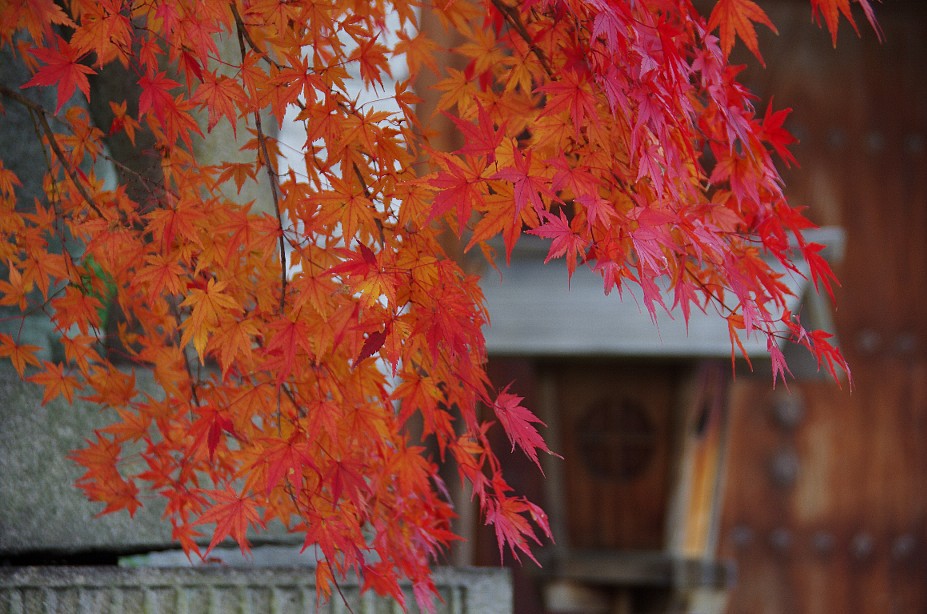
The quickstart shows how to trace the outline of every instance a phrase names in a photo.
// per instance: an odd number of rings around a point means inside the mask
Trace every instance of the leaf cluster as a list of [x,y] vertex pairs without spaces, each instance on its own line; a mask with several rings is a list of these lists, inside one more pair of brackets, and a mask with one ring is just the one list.
[[[64,360],[44,361],[15,334],[0,333],[0,351],[22,376],[45,387],[45,399],[85,397],[110,409],[113,423],[93,435],[72,458],[86,470],[78,485],[107,512],[138,509],[143,488],[164,498],[174,537],[189,555],[205,555],[227,537],[249,550],[248,532],[278,521],[320,553],[319,588],[324,597],[338,577],[355,571],[368,587],[403,601],[398,580],[411,578],[422,606],[429,607],[430,565],[455,537],[438,464],[451,457],[503,548],[531,557],[531,546],[551,534],[546,516],[538,506],[512,493],[486,433],[495,421],[534,463],[547,448],[521,398],[488,382],[483,328],[488,322],[477,278],[446,254],[439,234],[447,227],[493,260],[500,236],[506,259],[525,233],[550,241],[547,261],[564,258],[569,275],[582,265],[602,275],[604,293],[639,284],[647,309],[716,310],[729,324],[734,348],[744,334],[766,336],[778,372],[785,370],[777,340],[785,335],[806,346],[831,371],[846,364],[821,332],[807,331],[785,309],[786,287],[771,260],[796,273],[795,258],[808,260],[816,283],[829,287],[831,270],[802,234],[811,224],[786,202],[773,155],[791,164],[785,109],[760,116],[727,59],[736,35],[758,56],[752,22],[770,23],[750,0],[721,0],[708,20],[686,0],[487,0],[476,2],[299,1],[47,0],[7,5],[0,16],[0,41],[33,71],[24,87],[55,87],[56,108],[44,108],[7,84],[0,85],[4,103],[27,106],[49,154],[44,199],[28,211],[17,199],[18,177],[0,166],[0,258],[9,271],[0,284],[0,304],[31,314],[47,313],[62,340]],[[451,118],[464,143],[455,152],[437,149],[427,128],[434,118],[418,116],[412,84],[423,72],[438,70],[439,110]],[[451,51],[464,59],[460,70],[435,66],[433,55],[443,39],[417,29],[419,10],[433,11],[465,41]],[[195,145],[225,123],[242,139],[246,158],[204,164]],[[90,101],[90,80],[115,66],[127,71],[138,93],[123,100]],[[157,175],[135,176],[105,146],[120,135],[158,163]],[[271,126],[286,119],[305,127],[305,140],[284,166]],[[851,19],[845,0],[812,0],[835,37],[838,10]],[[112,125],[95,125],[75,98],[110,107]],[[392,111],[359,101],[352,78],[395,106]],[[121,170],[122,183],[109,187],[95,171],[107,159]],[[150,369],[161,394],[141,393],[134,370]],[[250,185],[264,185],[264,203],[243,203],[235,194]],[[403,61],[410,71],[386,91],[387,76]]]

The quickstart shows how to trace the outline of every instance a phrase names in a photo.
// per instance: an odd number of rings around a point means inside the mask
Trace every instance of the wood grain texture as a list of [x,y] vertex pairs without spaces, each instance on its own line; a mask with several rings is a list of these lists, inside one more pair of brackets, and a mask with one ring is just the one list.
[[[729,612],[927,612],[927,450],[927,312],[924,287],[927,280],[927,82],[927,6],[912,2],[887,2],[878,12],[887,40],[882,46],[864,29],[859,40],[845,28],[834,51],[827,36],[807,25],[808,7],[800,3],[775,3],[768,8],[782,35],[763,41],[768,71],[751,71],[748,76],[764,101],[768,91],[776,93],[776,105],[795,107],[790,126],[802,141],[794,150],[802,166],[785,174],[792,202],[810,205],[811,217],[821,224],[840,224],[847,232],[846,255],[838,270],[836,324],[854,374],[853,394],[821,382],[790,385],[804,399],[803,416],[792,429],[776,420],[774,406],[781,391],[769,392],[768,381],[736,381],[731,398],[731,441],[722,534],[722,554],[737,560],[739,583],[730,600]],[[780,472],[791,454],[796,465],[792,483],[774,475],[777,458]]]

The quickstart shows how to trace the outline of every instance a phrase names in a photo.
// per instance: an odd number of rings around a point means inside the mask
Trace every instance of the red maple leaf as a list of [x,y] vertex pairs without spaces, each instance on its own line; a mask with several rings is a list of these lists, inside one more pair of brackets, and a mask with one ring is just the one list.
[[78,62],[81,58],[77,50],[70,45],[59,36],[55,35],[55,48],[43,47],[33,47],[31,53],[45,64],[22,88],[37,86],[57,86],[57,100],[55,113],[57,114],[73,94],[75,89],[79,89],[89,101],[89,82],[87,78],[87,74],[96,74],[93,69]]
[[495,480],[494,484],[498,499],[491,502],[486,511],[486,523],[494,525],[501,560],[505,545],[508,545],[511,553],[517,562],[519,559],[519,551],[525,554],[533,561],[539,564],[530,549],[530,543],[541,543],[529,521],[528,516],[537,524],[548,538],[552,538],[548,523],[547,516],[539,507],[522,497],[508,497],[501,493],[502,488],[508,489],[508,485],[499,486],[499,480]]
[[361,362],[375,353],[383,346],[389,332],[389,326],[387,323],[387,327],[382,331],[373,331],[368,334],[357,358],[355,361],[355,365]]
[[139,85],[141,89],[138,106],[138,114],[140,119],[145,113],[153,111],[159,121],[164,122],[166,109],[177,105],[169,91],[180,86],[178,82],[167,77],[165,72],[160,72],[155,75],[146,75],[139,79]]
[[310,445],[302,433],[296,432],[287,440],[277,439],[268,439],[270,446],[264,450],[261,460],[267,464],[267,479],[266,490],[269,496],[272,489],[286,477],[291,476],[290,483],[298,487],[301,486],[304,466],[316,470],[316,465],[312,458]]
[[199,450],[205,441],[210,460],[212,461],[223,431],[235,436],[234,424],[224,412],[220,412],[216,407],[204,406],[194,410],[201,416],[190,426],[190,432],[194,437],[192,452]]
[[250,552],[250,546],[246,534],[250,525],[256,525],[263,528],[264,524],[259,515],[257,505],[251,497],[244,494],[238,494],[228,488],[224,490],[202,491],[214,500],[215,504],[204,513],[194,524],[197,525],[211,523],[215,523],[215,530],[211,541],[206,551],[206,556],[224,539],[229,536],[233,537],[239,545],[243,554]]
[[541,420],[522,405],[523,397],[517,396],[508,392],[509,385],[500,393],[493,404],[494,413],[503,427],[512,445],[512,451],[517,446],[540,468],[537,450],[552,453],[533,424],[545,425]]
[[537,228],[527,231],[530,233],[545,238],[553,239],[545,262],[546,263],[555,258],[566,256],[568,270],[570,277],[575,270],[578,258],[585,256],[585,242],[581,236],[573,231],[562,210],[557,217],[545,211],[542,216],[547,222]]
[[[839,19],[841,12],[859,35],[857,26],[852,16],[850,5],[850,0],[811,0],[812,10],[812,15],[820,24],[820,17],[823,16],[829,32],[831,33],[833,46],[836,46]],[[879,39],[882,40],[883,36],[881,29],[876,22],[873,10],[869,0],[857,0],[862,8],[866,17]]]
[[762,122],[761,131],[762,138],[772,145],[775,150],[788,167],[793,163],[797,165],[797,161],[787,147],[798,141],[783,125],[792,109],[788,108],[773,112],[771,99]]
[[501,144],[504,133],[503,128],[495,129],[492,119],[482,105],[477,102],[478,114],[476,123],[467,122],[449,113],[444,114],[451,119],[464,137],[466,145],[455,152],[461,154],[486,155],[489,163],[495,161],[495,149]]
[[514,197],[516,205],[515,214],[516,219],[529,201],[539,214],[546,211],[541,195],[553,196],[544,179],[531,174],[531,150],[526,151],[528,155],[524,155],[519,147],[513,143],[513,164],[503,168],[493,175],[491,179],[504,179],[512,182],[514,189]]
[[432,209],[429,215],[428,221],[438,218],[453,209],[457,210],[458,233],[462,230],[469,218],[474,205],[482,200],[483,196],[477,186],[482,179],[482,168],[474,163],[469,164],[469,168],[462,166],[455,161],[449,159],[446,170],[439,172],[437,176],[429,180],[430,185],[440,189],[435,195]]

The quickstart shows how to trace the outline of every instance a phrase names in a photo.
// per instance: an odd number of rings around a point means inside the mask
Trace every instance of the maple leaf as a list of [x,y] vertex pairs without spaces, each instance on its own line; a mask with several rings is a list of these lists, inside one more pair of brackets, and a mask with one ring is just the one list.
[[758,60],[765,66],[765,63],[760,53],[754,23],[761,23],[778,35],[778,30],[761,7],[752,0],[718,0],[709,17],[708,28],[710,32],[719,26],[721,45],[725,56],[729,56],[734,44],[735,35],[739,37]]
[[145,257],[145,265],[138,270],[134,281],[147,288],[147,295],[151,301],[165,293],[172,295],[180,295],[185,287],[181,277],[185,272],[183,267],[176,259],[164,254],[153,254]]
[[773,377],[773,386],[780,379],[786,382],[786,374],[791,374],[785,361],[784,355],[781,349],[773,338],[769,337],[767,340],[767,349],[771,358]]
[[211,338],[207,347],[207,352],[215,349],[218,355],[223,374],[227,374],[232,366],[240,362],[246,365],[250,363],[252,358],[252,348],[254,341],[259,335],[260,331],[256,323],[249,319],[235,319],[225,318],[220,323],[217,333]]
[[[99,512],[96,517],[117,512],[124,509],[129,512],[130,517],[134,517],[134,514],[141,505],[138,496],[140,491],[134,481],[127,480],[118,475],[111,475],[105,480],[96,482],[96,487],[90,490],[93,494],[92,498],[106,503],[104,509]],[[81,487],[88,490],[90,484],[84,483]]]
[[267,440],[268,445],[262,454],[261,461],[267,465],[266,491],[268,495],[285,477],[297,488],[301,488],[304,467],[318,471],[312,456],[309,442],[299,432],[295,432],[288,440],[276,439]]
[[354,61],[358,63],[361,77],[365,85],[377,84],[382,88],[383,84],[382,79],[383,74],[390,76],[389,64],[385,54],[387,48],[376,42],[379,35],[374,35],[357,46],[351,56],[349,56],[348,61]]
[[152,421],[152,416],[145,412],[132,411],[119,408],[116,408],[115,412],[119,415],[120,421],[105,427],[102,432],[114,435],[117,441],[136,441],[141,440],[148,436]]
[[316,563],[315,578],[315,583],[317,591],[316,608],[318,610],[321,603],[326,602],[331,598],[332,590],[332,586],[334,582],[334,578],[331,565],[327,560],[321,560]]
[[375,331],[368,333],[360,352],[355,361],[355,365],[361,362],[375,353],[380,350],[386,340],[390,328],[388,327],[382,331]]
[[439,45],[423,33],[419,33],[414,36],[404,30],[400,30],[396,34],[398,41],[394,48],[396,54],[404,54],[410,73],[415,75],[423,65],[437,74],[438,68],[435,57]]
[[39,366],[41,364],[36,355],[42,348],[37,346],[17,343],[10,335],[4,333],[0,333],[0,357],[9,357],[13,365],[20,377],[24,377],[25,369],[27,365]]
[[101,361],[101,357],[95,348],[98,341],[97,337],[83,334],[72,336],[63,336],[61,339],[66,359],[68,363],[76,364],[78,368],[82,373],[87,374],[90,369],[90,365]]
[[490,196],[486,202],[492,204],[491,209],[481,217],[474,228],[471,238],[464,251],[469,251],[473,246],[479,243],[485,243],[501,233],[506,253],[506,261],[510,263],[512,252],[522,230],[522,215],[515,213],[516,205],[514,199],[501,194],[497,196]]
[[101,325],[103,304],[98,298],[79,288],[70,285],[65,288],[64,295],[55,298],[52,302],[58,320],[65,329],[73,325],[77,326],[82,334],[87,335],[90,328],[98,329]]
[[227,432],[233,436],[238,437],[233,424],[231,420],[225,412],[211,406],[196,407],[194,412],[200,416],[191,426],[189,430],[194,439],[190,450],[193,457],[205,442],[210,461],[214,460],[215,452],[223,432]]
[[491,163],[495,161],[495,150],[501,144],[504,134],[504,126],[496,129],[492,119],[481,103],[477,102],[477,122],[473,123],[465,121],[449,113],[443,113],[452,120],[464,137],[465,145],[455,153],[475,155],[483,155],[487,156],[487,162]]
[[427,222],[440,217],[450,210],[457,209],[457,232],[460,233],[466,224],[475,205],[482,201],[483,197],[478,185],[482,178],[482,164],[472,161],[468,168],[453,160],[448,160],[446,169],[440,172],[427,182],[432,186],[439,189],[434,198],[433,206],[428,217]]
[[222,316],[227,313],[237,311],[239,307],[237,302],[229,295],[222,293],[229,283],[222,281],[218,282],[214,279],[209,279],[205,290],[197,288],[190,289],[190,294],[179,306],[192,308],[191,315],[181,325],[183,332],[181,344],[186,345],[192,339],[201,363],[204,361],[204,354],[208,335],[215,330]]
[[513,452],[517,445],[540,469],[541,465],[538,456],[538,450],[551,454],[549,448],[533,425],[538,424],[544,426],[543,422],[520,404],[525,398],[508,393],[510,384],[498,394],[492,406],[495,414],[510,440]]
[[590,118],[598,118],[595,107],[595,98],[589,90],[588,85],[583,78],[573,71],[568,71],[557,81],[538,87],[537,90],[548,95],[549,99],[546,104],[542,116],[563,112],[567,112],[572,120],[575,132],[579,134],[581,126]]
[[175,102],[170,90],[180,87],[180,83],[168,77],[164,71],[151,75],[144,75],[140,78],[138,83],[141,89],[138,105],[138,113],[140,117],[149,112],[154,112],[159,121],[163,123],[168,109],[172,107],[176,107]]
[[575,270],[578,258],[584,258],[585,252],[585,242],[581,236],[573,231],[569,222],[561,209],[558,217],[544,211],[542,217],[546,222],[537,228],[528,231],[529,233],[545,238],[552,239],[551,246],[545,259],[545,263],[555,258],[566,256],[568,271],[570,278]]
[[89,83],[87,76],[96,72],[91,68],[80,63],[81,57],[77,49],[56,34],[54,36],[55,48],[43,47],[34,47],[30,52],[45,64],[30,80],[21,87],[48,86],[57,86],[57,102],[55,112],[57,114],[74,93],[75,89],[79,89],[87,100],[89,97]]
[[48,361],[43,361],[43,371],[26,378],[28,381],[44,386],[42,404],[44,405],[58,396],[63,395],[68,403],[73,403],[75,393],[80,387],[80,383],[77,377],[65,373],[65,369],[63,365],[52,363]]
[[233,130],[233,135],[237,136],[238,114],[238,108],[246,102],[247,96],[238,81],[225,76],[216,76],[208,73],[191,100],[200,104],[208,110],[208,118],[207,131],[211,132],[221,117],[226,117]]
[[790,167],[792,163],[797,165],[797,161],[787,147],[798,140],[786,129],[782,126],[793,109],[788,108],[773,112],[772,109],[773,100],[771,98],[763,119],[761,131],[762,138],[772,145],[783,161]]
[[540,565],[529,547],[529,542],[537,544],[541,543],[535,531],[524,514],[528,514],[541,528],[544,533],[551,539],[551,535],[546,515],[538,506],[521,497],[508,497],[500,493],[497,500],[489,505],[486,514],[486,523],[493,524],[500,553],[500,560],[502,560],[504,548],[507,544],[515,560],[520,561],[519,552],[526,554],[531,560]]
[[250,545],[247,538],[247,530],[252,524],[263,528],[264,524],[260,517],[257,504],[249,494],[233,492],[230,487],[223,490],[206,490],[200,491],[214,500],[214,505],[205,512],[196,520],[195,525],[215,523],[215,529],[209,545],[205,553],[207,555],[222,541],[227,537],[231,536],[238,544],[242,553],[247,555],[250,551]]
[[513,142],[513,156],[512,165],[504,167],[495,173],[491,179],[504,179],[511,182],[514,186],[515,212],[515,218],[518,218],[523,208],[530,202],[538,214],[547,213],[541,195],[550,197],[554,195],[547,186],[547,181],[542,178],[532,174],[531,169],[532,150],[528,150],[527,155],[523,154],[520,148]]
[[122,448],[118,443],[95,432],[95,441],[85,440],[85,447],[68,455],[71,460],[85,468],[85,473],[77,480],[77,484],[91,500],[106,503],[105,507],[97,516],[113,513],[122,509],[127,509],[131,517],[141,504],[138,500],[139,489],[134,481],[124,479],[116,468]]
[[100,3],[91,3],[83,8],[80,27],[72,25],[76,30],[71,37],[70,43],[82,53],[93,51],[96,55],[95,62],[96,66],[102,66],[118,59],[121,63],[127,61],[132,37],[129,15],[102,2]]
[[8,268],[9,282],[0,279],[0,305],[14,306],[18,307],[21,311],[26,311],[27,306],[28,294],[33,290],[33,284],[20,273],[19,268],[8,264]]
[[300,319],[282,318],[268,324],[269,330],[273,331],[266,345],[266,353],[269,358],[267,366],[273,366],[276,373],[276,381],[280,385],[297,366],[296,357],[300,349],[310,355],[314,353],[309,330],[305,322]]
[[[840,13],[844,16],[858,35],[859,31],[853,18],[850,5],[850,0],[811,0],[812,16],[819,21],[822,15],[832,38],[832,44],[836,47]],[[871,4],[869,0],[856,0],[863,10],[866,17],[879,39],[882,40],[883,36],[881,29],[878,25]]]

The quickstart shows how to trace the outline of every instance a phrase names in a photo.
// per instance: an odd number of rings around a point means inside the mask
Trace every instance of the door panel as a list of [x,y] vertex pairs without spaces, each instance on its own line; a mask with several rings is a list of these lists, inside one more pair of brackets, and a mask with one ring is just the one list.
[[802,141],[794,150],[801,166],[785,174],[792,204],[807,204],[817,223],[842,225],[846,232],[846,254],[836,270],[843,286],[836,290],[836,330],[853,372],[853,392],[822,382],[791,383],[792,401],[781,390],[769,391],[769,381],[738,380],[731,394],[731,432],[722,531],[722,555],[737,560],[739,582],[730,599],[730,612],[927,612],[927,451],[927,250],[927,13],[924,2],[889,1],[875,8],[887,40],[881,46],[862,20],[860,38],[844,26],[835,51],[828,35],[808,24],[810,9],[804,1],[764,4],[781,33],[761,43],[768,70],[748,70],[748,78],[765,106],[768,92],[775,92],[776,107],[795,107],[789,126]]

